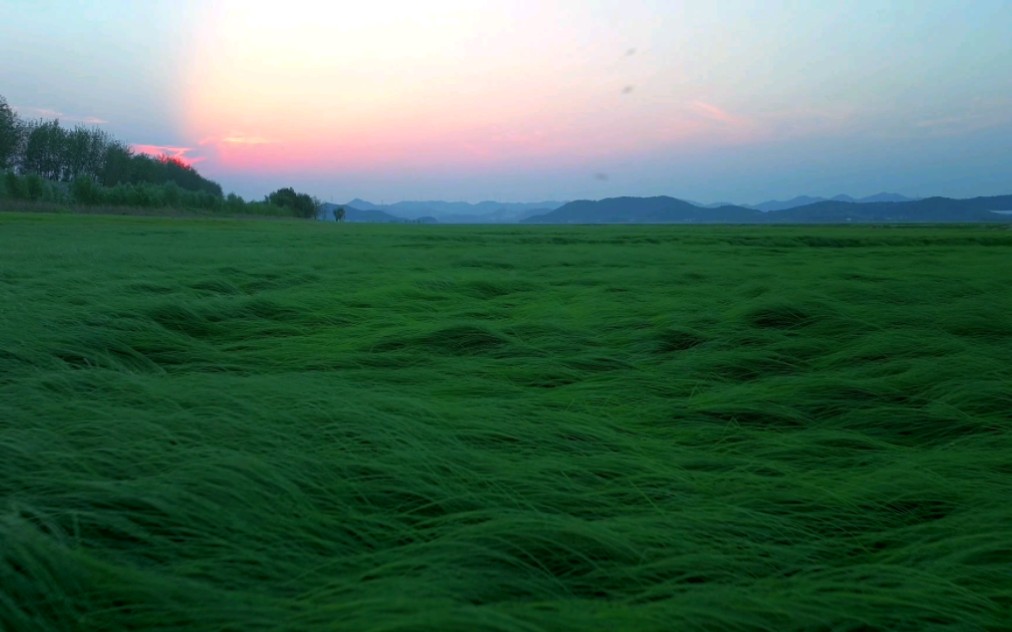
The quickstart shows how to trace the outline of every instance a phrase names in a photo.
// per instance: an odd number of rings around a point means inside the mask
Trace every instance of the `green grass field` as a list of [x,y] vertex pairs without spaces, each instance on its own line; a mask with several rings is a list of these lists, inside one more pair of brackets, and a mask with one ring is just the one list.
[[150,629],[283,630],[1009,630],[1012,615],[1012,231],[994,228],[528,227],[395,226],[10,214],[0,214],[0,628],[7,630]]

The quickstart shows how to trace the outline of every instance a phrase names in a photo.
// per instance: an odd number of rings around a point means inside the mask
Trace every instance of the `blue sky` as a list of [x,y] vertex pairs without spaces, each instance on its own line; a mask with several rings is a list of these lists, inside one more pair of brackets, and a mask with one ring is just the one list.
[[249,198],[289,184],[325,199],[437,199],[518,201],[664,194],[704,201],[752,202],[801,194],[861,196],[888,190],[914,195],[972,196],[1012,192],[1012,2],[993,0],[966,2],[686,2],[463,0],[345,2],[47,1],[0,0],[0,93],[26,117],[59,115],[66,123],[88,121],[135,145],[164,148],[193,161],[200,171]]

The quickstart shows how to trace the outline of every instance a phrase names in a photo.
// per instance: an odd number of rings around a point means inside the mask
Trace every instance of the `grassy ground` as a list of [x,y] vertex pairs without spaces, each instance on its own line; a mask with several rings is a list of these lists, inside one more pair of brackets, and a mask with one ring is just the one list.
[[0,629],[667,630],[1005,630],[1012,615],[1012,232],[988,228],[496,227],[383,226],[2,214],[0,218]]

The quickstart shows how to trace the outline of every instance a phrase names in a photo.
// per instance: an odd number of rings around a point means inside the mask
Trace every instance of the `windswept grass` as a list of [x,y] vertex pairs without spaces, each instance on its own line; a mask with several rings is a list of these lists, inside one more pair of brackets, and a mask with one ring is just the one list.
[[1012,232],[983,228],[462,227],[335,225],[2,214],[0,218],[0,629],[16,630],[137,629],[332,630],[1005,630],[1012,619]]

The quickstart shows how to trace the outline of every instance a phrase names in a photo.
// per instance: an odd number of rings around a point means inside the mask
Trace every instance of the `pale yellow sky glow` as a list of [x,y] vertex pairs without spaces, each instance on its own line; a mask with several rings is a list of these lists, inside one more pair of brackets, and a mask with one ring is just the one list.
[[699,117],[699,101],[682,99],[677,72],[660,70],[650,60],[654,27],[647,18],[622,25],[609,24],[606,9],[590,30],[584,17],[561,4],[452,2],[435,3],[397,2],[328,5],[321,9],[317,3],[269,4],[234,2],[214,7],[201,32],[187,91],[187,124],[192,135],[218,148],[226,161],[268,167],[341,166],[423,161],[450,165],[482,162],[511,163],[631,151],[713,130],[718,138],[732,136],[736,128],[713,116],[716,105]]

